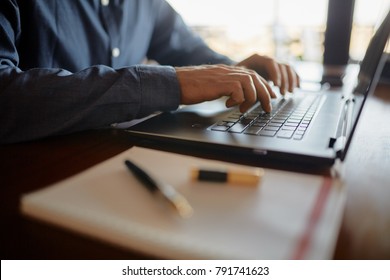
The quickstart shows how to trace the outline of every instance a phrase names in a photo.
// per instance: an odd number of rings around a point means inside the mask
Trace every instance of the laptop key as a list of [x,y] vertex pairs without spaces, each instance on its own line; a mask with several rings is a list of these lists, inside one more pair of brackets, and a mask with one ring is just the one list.
[[280,120],[276,120],[274,119],[269,122],[270,126],[271,124],[280,125],[284,123],[284,121]]
[[296,129],[296,127],[290,126],[284,126],[283,125],[282,130],[295,131]]
[[274,131],[278,131],[280,127],[270,126],[268,125],[264,127],[264,130]]
[[267,123],[267,121],[256,121],[251,125],[253,126],[257,126],[262,127],[266,125]]
[[301,140],[303,137],[303,135],[294,135],[293,139],[296,140]]
[[262,129],[262,127],[251,126],[253,127],[248,127],[245,131],[244,133],[246,134],[257,135]]
[[276,123],[270,122],[270,124],[269,122],[267,126],[270,127],[275,127],[279,128],[284,124],[282,123]]
[[218,131],[225,131],[229,129],[233,123],[229,122],[220,122],[211,127],[211,130]]
[[229,129],[228,132],[235,133],[242,133],[248,125],[244,124],[238,122]]
[[249,118],[243,117],[245,118],[241,118],[239,121],[239,123],[244,125],[248,125],[254,120]]
[[291,138],[294,133],[294,131],[285,130],[281,130],[277,133],[277,137],[280,138],[287,138],[287,139]]
[[257,134],[263,136],[267,136],[271,137],[275,136],[276,132],[277,131],[266,130],[262,130]]

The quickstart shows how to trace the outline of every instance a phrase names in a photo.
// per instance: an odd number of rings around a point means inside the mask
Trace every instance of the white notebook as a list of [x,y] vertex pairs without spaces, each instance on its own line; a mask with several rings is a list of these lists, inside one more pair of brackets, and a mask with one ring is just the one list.
[[[96,238],[127,249],[141,251],[159,258],[178,259],[327,259],[332,258],[344,208],[346,191],[339,180],[318,176],[267,169],[258,186],[242,186],[223,183],[195,182],[190,180],[190,170],[193,166],[240,167],[238,165],[142,148],[134,147],[77,175],[38,191],[24,195],[21,199],[21,210],[23,214],[93,238]],[[148,171],[151,175],[172,185],[187,198],[194,210],[193,216],[188,219],[181,218],[172,207],[151,193],[129,172],[124,164],[124,159],[130,159]]]

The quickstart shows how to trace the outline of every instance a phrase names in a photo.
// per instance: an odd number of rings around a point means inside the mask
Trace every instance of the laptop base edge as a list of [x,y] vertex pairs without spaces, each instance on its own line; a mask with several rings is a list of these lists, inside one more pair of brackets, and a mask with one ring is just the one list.
[[230,146],[178,139],[163,138],[159,136],[148,135],[147,139],[144,135],[139,135],[131,131],[128,131],[134,145],[163,151],[183,154],[197,157],[253,166],[281,169],[295,171],[299,171],[304,170],[304,172],[311,171],[321,171],[320,174],[334,165],[336,158],[314,157],[306,155],[289,154],[282,152],[259,150],[248,148]]

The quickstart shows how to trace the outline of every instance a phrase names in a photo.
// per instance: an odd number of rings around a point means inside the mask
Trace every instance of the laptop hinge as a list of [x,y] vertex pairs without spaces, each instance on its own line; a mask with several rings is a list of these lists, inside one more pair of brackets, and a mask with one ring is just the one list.
[[331,148],[335,151],[337,156],[340,156],[346,144],[347,137],[343,135],[336,138],[330,138],[329,144],[329,148]]
[[346,144],[347,140],[347,136],[348,136],[352,126],[352,116],[353,108],[355,101],[352,97],[348,97],[345,101],[343,108],[341,112],[339,124],[338,125],[336,135],[338,136],[330,138],[329,144],[329,148],[333,148],[333,149],[339,157],[341,155],[340,154],[343,150]]

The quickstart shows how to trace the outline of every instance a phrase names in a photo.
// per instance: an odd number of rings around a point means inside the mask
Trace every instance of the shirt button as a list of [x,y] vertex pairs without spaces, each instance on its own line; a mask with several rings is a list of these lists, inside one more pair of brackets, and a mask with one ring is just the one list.
[[118,48],[113,48],[112,51],[112,56],[116,58],[117,57],[119,57],[120,53],[120,49]]
[[108,6],[109,4],[109,0],[101,0],[101,4],[104,6]]

